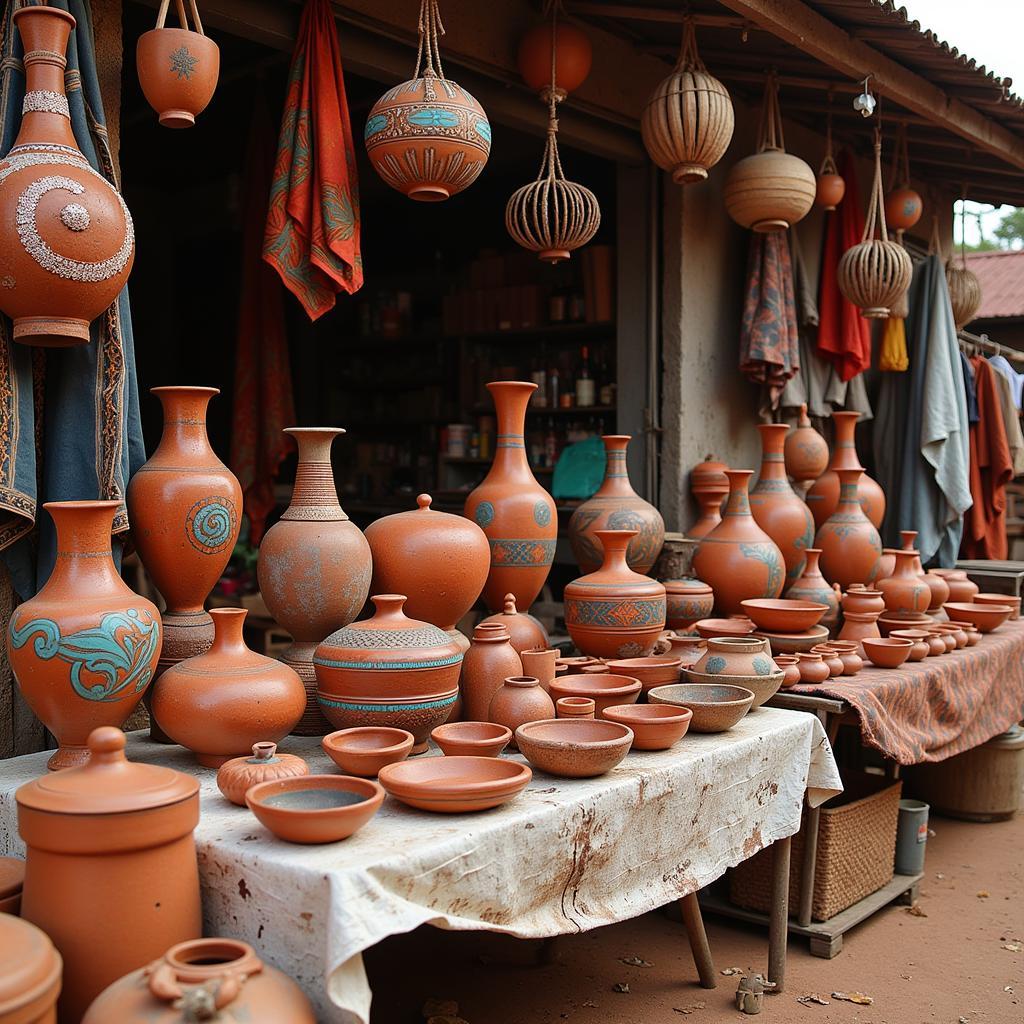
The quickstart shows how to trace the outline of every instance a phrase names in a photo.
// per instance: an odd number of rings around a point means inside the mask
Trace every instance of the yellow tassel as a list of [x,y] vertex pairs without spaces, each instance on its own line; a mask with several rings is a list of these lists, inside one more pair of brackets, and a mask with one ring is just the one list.
[[905,324],[904,319],[892,317],[886,320],[879,358],[878,368],[882,371],[890,371],[903,372],[909,368],[909,361],[906,347]]

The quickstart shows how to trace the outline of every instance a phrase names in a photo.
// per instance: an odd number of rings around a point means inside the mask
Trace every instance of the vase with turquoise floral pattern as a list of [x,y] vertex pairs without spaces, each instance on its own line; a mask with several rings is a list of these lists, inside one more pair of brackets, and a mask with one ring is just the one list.
[[858,490],[863,469],[841,469],[837,471],[840,482],[839,502],[835,510],[818,530],[814,546],[821,550],[820,561],[821,572],[828,581],[839,584],[844,590],[853,584],[872,583],[877,577],[882,551],[881,539],[873,524],[865,513]]

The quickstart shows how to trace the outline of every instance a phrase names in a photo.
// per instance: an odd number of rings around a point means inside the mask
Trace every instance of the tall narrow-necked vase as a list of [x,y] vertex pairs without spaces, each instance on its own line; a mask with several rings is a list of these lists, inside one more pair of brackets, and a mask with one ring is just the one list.
[[838,469],[840,484],[839,503],[831,516],[818,530],[815,539],[815,547],[821,549],[820,564],[822,573],[830,582],[838,583],[844,590],[853,584],[873,582],[877,576],[882,550],[879,534],[862,507],[858,486],[863,470],[857,469]]
[[[924,570],[919,551],[917,551],[914,563],[914,570],[922,581],[929,587],[930,595],[928,613],[933,617],[940,614],[943,606],[950,597],[950,589],[945,579],[940,575]],[[918,532],[902,530],[900,534],[903,549],[916,551],[915,543]],[[880,572],[879,579],[884,578]]]
[[927,622],[927,612],[931,603],[931,589],[916,568],[920,565],[919,554],[914,548],[903,548],[895,552],[896,566],[893,574],[877,583],[878,590],[882,592],[888,617]]
[[261,593],[274,619],[292,635],[293,641],[280,658],[301,677],[307,693],[306,710],[294,731],[300,735],[325,735],[331,728],[318,703],[313,655],[317,645],[334,631],[354,621],[364,605],[369,591],[372,570],[370,544],[340,506],[331,465],[331,443],[344,429],[329,427],[297,427],[285,429],[298,442],[299,458],[291,502],[279,521],[267,532],[260,545],[257,572]]
[[513,593],[519,610],[525,612],[529,609],[546,582],[554,556],[558,527],[555,503],[534,477],[527,460],[524,437],[526,408],[537,385],[529,382],[499,381],[486,384],[494,399],[497,415],[496,454],[487,476],[467,498],[463,513],[483,529],[490,546],[490,568],[483,592],[485,602],[492,613],[503,609],[505,593]]
[[121,726],[137,705],[154,676],[161,647],[160,614],[153,604],[132,591],[122,580],[111,558],[111,530],[118,501],[48,502],[44,507],[55,521],[58,555],[49,579],[36,596],[15,609],[8,627],[8,655],[15,677],[30,708],[60,743],[47,765],[52,770],[78,766],[88,762],[87,738],[99,726]]
[[829,610],[822,616],[820,623],[832,630],[838,622],[839,612],[839,597],[834,586],[829,584],[822,575],[819,567],[820,549],[809,547],[806,551],[806,562],[804,570],[800,577],[788,587],[784,595],[786,599],[811,601],[827,605]]
[[855,427],[860,414],[856,412],[837,411],[832,413],[835,429],[834,447],[829,468],[812,484],[807,494],[807,502],[818,528],[833,514],[839,502],[840,486],[838,471],[846,469],[860,469],[862,474],[858,489],[859,498],[866,514],[876,529],[881,525],[886,505],[885,495],[880,485],[866,474],[857,454],[855,442]]

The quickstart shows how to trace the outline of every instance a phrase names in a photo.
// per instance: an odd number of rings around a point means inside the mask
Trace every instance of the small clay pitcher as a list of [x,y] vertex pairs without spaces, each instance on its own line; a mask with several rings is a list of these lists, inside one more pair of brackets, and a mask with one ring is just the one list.
[[537,678],[545,692],[549,690],[550,686],[556,675],[556,664],[559,654],[558,649],[548,648],[534,648],[520,652],[523,675]]
[[521,655],[511,646],[509,631],[502,622],[486,621],[475,626],[469,649],[464,655],[460,680],[464,716],[467,721],[487,721],[491,699],[507,677],[524,675]]
[[560,698],[555,702],[556,718],[578,718],[591,719],[595,718],[596,703],[592,698],[568,696]]
[[806,652],[801,652],[796,655],[799,667],[800,681],[807,684],[818,684],[823,683],[829,679],[831,674],[828,666],[820,653]]
[[515,594],[507,593],[504,598],[503,610],[482,620],[480,624],[499,623],[507,628],[513,648],[520,653],[525,650],[549,647],[549,639],[543,625],[531,614],[518,612]]
[[514,735],[508,745],[516,750],[515,731],[519,726],[531,721],[549,720],[555,717],[554,704],[548,693],[541,687],[538,678],[527,676],[515,676],[506,678],[492,698],[489,708],[487,721],[509,728]]

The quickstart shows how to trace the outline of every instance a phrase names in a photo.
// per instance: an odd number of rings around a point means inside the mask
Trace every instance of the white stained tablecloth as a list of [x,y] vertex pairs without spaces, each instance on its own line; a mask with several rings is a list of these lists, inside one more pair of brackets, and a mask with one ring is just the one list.
[[[833,755],[816,715],[761,708],[723,735],[689,734],[668,752],[632,752],[612,773],[590,780],[559,779],[536,771],[528,789],[502,808],[466,815],[429,815],[388,798],[372,822],[346,841],[322,846],[297,846],[274,839],[247,810],[227,803],[216,788],[214,772],[198,767],[188,752],[130,736],[129,758],[170,765],[202,779],[202,818],[196,834],[202,880],[206,934],[239,937],[298,982],[316,1004],[319,1019],[336,1024],[368,1024],[371,996],[361,952],[389,935],[408,932],[425,923],[456,930],[486,929],[529,939],[578,932],[638,916],[709,884],[731,866],[798,830],[805,790],[815,806],[843,789]],[[46,753],[0,761],[0,854],[24,854],[16,829],[15,789],[45,770]],[[314,739],[290,738],[281,746],[307,757],[313,772],[336,771]]]

